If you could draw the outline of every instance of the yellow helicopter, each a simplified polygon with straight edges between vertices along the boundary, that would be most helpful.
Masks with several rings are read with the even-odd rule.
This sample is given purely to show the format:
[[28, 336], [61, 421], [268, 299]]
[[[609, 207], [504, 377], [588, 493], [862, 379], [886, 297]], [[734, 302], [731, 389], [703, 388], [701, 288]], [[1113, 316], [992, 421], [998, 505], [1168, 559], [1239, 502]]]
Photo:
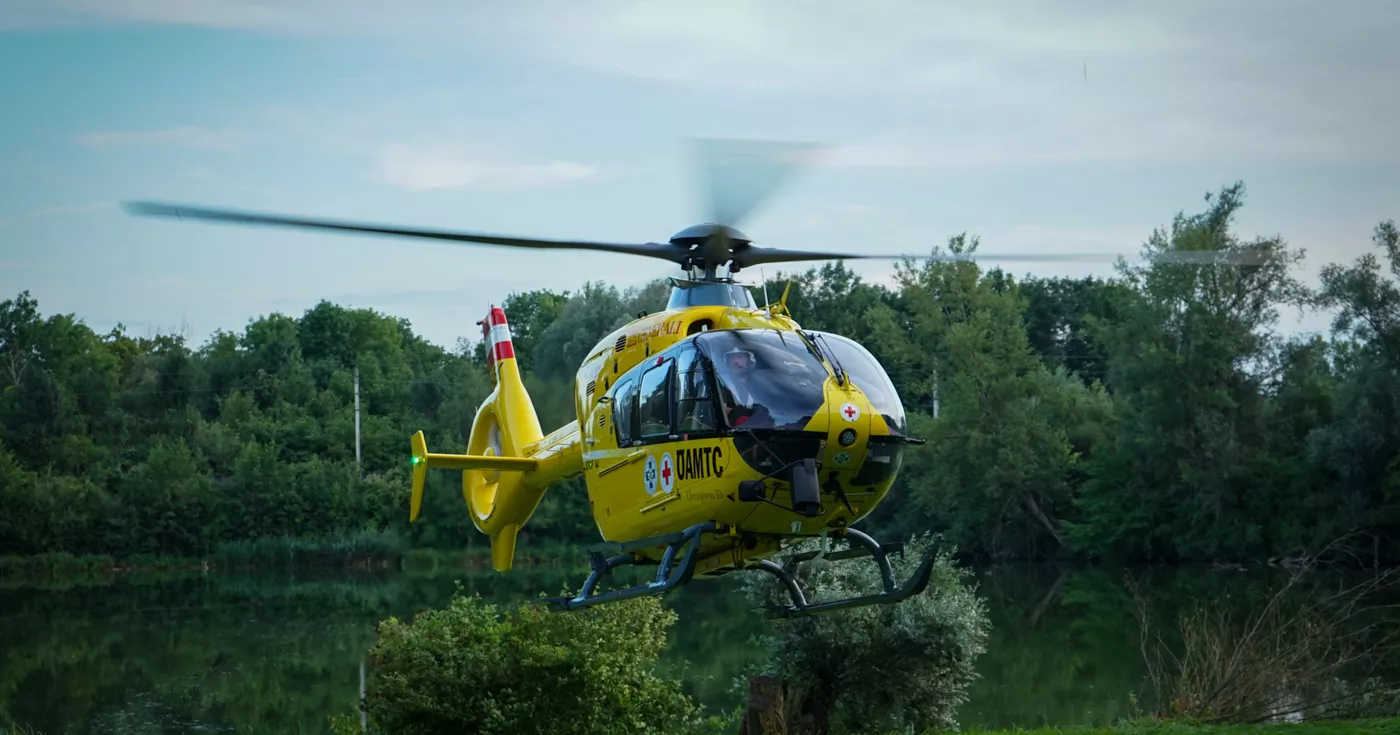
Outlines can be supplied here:
[[[713, 186], [712, 223], [687, 227], [663, 243], [624, 244], [543, 240], [378, 226], [155, 203], [128, 204], [131, 213], [524, 247], [607, 251], [669, 260], [687, 271], [687, 278], [673, 278], [669, 304], [659, 313], [645, 314], [600, 340], [577, 370], [574, 392], [576, 419], [545, 435], [521, 378], [504, 309], [493, 305], [481, 325], [496, 388], [478, 409], [464, 454], [430, 453], [421, 430], [412, 436], [411, 521], [418, 517], [428, 469], [460, 471], [465, 502], [476, 527], [489, 537], [494, 569], [511, 570], [517, 537], [549, 487], [582, 474], [602, 543], [586, 548], [592, 569], [576, 596], [545, 598], [555, 609], [572, 610], [636, 596], [664, 594], [694, 579], [750, 569], [772, 574], [784, 584], [792, 603], [769, 608], [770, 616], [783, 617], [908, 599], [926, 589], [935, 555], [931, 549], [909, 579], [898, 584], [887, 557], [901, 545], [882, 544], [853, 526], [886, 498], [899, 473], [904, 448], [924, 441], [909, 435], [905, 412], [893, 383], [872, 353], [848, 337], [802, 328], [786, 309], [788, 290], [776, 301], [759, 306], [734, 274], [759, 264], [834, 259], [903, 258], [969, 260], [963, 253], [910, 256], [782, 250], [757, 246], [732, 224], [814, 150], [811, 146], [741, 141], [707, 141], [712, 183], [728, 174], [755, 188], [746, 199], [723, 201], [729, 188]], [[830, 560], [870, 556], [880, 569], [883, 589], [865, 596], [809, 603], [794, 574], [797, 565], [820, 556]], [[599, 593], [599, 582], [621, 565], [657, 565], [655, 581]], [[796, 540], [822, 538], [821, 551], [790, 555], [780, 565], [773, 557]], [[1102, 253], [1083, 256], [997, 255], [1000, 260], [1104, 259]], [[827, 540], [845, 540], [848, 549], [829, 550]]]

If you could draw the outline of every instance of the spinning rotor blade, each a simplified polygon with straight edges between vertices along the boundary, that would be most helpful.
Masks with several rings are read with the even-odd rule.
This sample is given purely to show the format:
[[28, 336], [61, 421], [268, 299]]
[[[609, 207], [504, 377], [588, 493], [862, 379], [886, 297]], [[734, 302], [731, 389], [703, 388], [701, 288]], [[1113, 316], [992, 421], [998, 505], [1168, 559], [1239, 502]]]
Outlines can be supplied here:
[[[732, 273], [755, 265], [809, 261], [846, 260], [871, 260], [1047, 262], [1113, 262], [1119, 256], [1103, 253], [1056, 253], [970, 254], [966, 253], [882, 254], [793, 250], [757, 246], [735, 226], [802, 168], [812, 165], [824, 147], [816, 144], [778, 141], [701, 139], [694, 141], [697, 164], [711, 222], [692, 226], [673, 236], [669, 242], [622, 243], [506, 237], [490, 234], [387, 226], [151, 202], [127, 202], [123, 207], [132, 215], [186, 218], [219, 222], [287, 227], [512, 247], [583, 250], [643, 256], [665, 260], [685, 268], [703, 268], [707, 278], [715, 278], [717, 268], [728, 265]], [[1168, 251], [1145, 259], [1157, 264], [1261, 265], [1272, 257], [1263, 250], [1237, 252], [1199, 251]]]
[[567, 241], [504, 237], [485, 234], [381, 226], [325, 220], [146, 202], [125, 203], [124, 207], [129, 213], [137, 215], [200, 219], [212, 221], [328, 230], [503, 246], [552, 249], [577, 249], [637, 255], [679, 262], [682, 255], [681, 250], [669, 244], [653, 243], [620, 244], [583, 241]]
[[[1096, 253], [1013, 253], [1006, 254], [988, 253], [888, 254], [839, 253], [793, 250], [751, 246], [734, 253], [735, 264], [742, 268], [763, 264], [823, 260], [903, 260], [947, 262], [1005, 261], [1018, 262], [1112, 262], [1118, 258], [1118, 254]], [[1240, 252], [1200, 251], [1170, 251], [1147, 258], [1146, 262], [1157, 264], [1236, 265], [1261, 265], [1272, 259], [1263, 250], [1247, 250]]]
[[796, 173], [815, 162], [817, 156], [826, 147], [811, 143], [751, 140], [698, 139], [694, 142], [696, 170], [701, 179], [700, 186], [706, 197], [706, 214], [712, 223], [735, 227]]
[[838, 253], [793, 250], [752, 246], [735, 255], [742, 268], [760, 264], [817, 260], [895, 260], [910, 259], [918, 261], [931, 259], [938, 262], [997, 260], [1040, 262], [1059, 261], [1077, 261], [1098, 262], [1118, 257], [1100, 253], [1064, 254], [960, 254], [956, 253], [892, 254]]

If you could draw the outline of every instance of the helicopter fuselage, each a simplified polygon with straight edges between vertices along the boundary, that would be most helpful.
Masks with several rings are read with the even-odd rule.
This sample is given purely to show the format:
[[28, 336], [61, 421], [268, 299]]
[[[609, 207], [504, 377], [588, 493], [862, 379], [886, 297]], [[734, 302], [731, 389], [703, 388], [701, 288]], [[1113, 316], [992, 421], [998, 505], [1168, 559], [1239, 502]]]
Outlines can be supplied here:
[[[720, 574], [741, 567], [745, 560], [778, 552], [786, 538], [820, 535], [822, 529], [844, 527], [868, 515], [888, 493], [901, 463], [906, 425], [896, 392], [879, 364], [858, 344], [837, 335], [805, 332], [787, 315], [752, 306], [684, 306], [641, 317], [602, 339], [577, 371], [575, 397], [577, 420], [541, 441], [538, 457], [574, 455], [586, 483], [592, 514], [603, 540], [623, 542], [670, 533], [710, 520], [726, 530], [702, 541], [696, 575]], [[736, 356], [750, 368], [742, 374], [728, 368], [726, 356]], [[639, 553], [658, 559], [665, 545]]]

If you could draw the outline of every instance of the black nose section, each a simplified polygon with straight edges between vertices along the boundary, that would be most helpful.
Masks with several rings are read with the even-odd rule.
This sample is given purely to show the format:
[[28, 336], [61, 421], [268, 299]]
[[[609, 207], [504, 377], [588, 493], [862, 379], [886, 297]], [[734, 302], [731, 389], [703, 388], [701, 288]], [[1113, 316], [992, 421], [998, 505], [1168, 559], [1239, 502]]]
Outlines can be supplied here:
[[794, 465], [791, 470], [792, 475], [791, 479], [793, 510], [809, 518], [820, 515], [822, 511], [821, 500], [815, 461], [813, 458], [807, 458]]

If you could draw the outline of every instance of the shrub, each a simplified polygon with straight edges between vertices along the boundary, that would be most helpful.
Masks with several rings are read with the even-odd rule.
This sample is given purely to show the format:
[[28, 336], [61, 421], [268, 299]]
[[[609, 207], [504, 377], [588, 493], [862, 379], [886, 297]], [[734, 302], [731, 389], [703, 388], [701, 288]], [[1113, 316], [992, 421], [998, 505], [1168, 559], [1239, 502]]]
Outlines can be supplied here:
[[[953, 565], [951, 550], [940, 551], [928, 588], [922, 594], [896, 604], [867, 606], [772, 622], [774, 634], [764, 639], [773, 654], [763, 674], [774, 675], [801, 689], [805, 708], [819, 731], [828, 723], [852, 731], [874, 732], [956, 727], [955, 709], [966, 701], [968, 688], [975, 678], [974, 661], [984, 650], [990, 626], [984, 604], [966, 578], [967, 572]], [[799, 581], [810, 602], [876, 593], [882, 589], [878, 567], [869, 557], [835, 562], [805, 562], [798, 567]], [[751, 572], [745, 580], [745, 592], [756, 605], [788, 600], [775, 576]], [[924, 535], [910, 540], [903, 555], [889, 558], [898, 582], [909, 578], [936, 537]], [[816, 541], [795, 545], [793, 553], [817, 549]]]
[[[1379, 574], [1361, 583], [1332, 590], [1331, 584], [1310, 590], [1303, 583], [1312, 561], [1291, 572], [1284, 584], [1261, 603], [1241, 611], [1229, 596], [1197, 601], [1178, 616], [1176, 631], [1163, 631], [1153, 625], [1148, 600], [1130, 577], [1126, 582], [1134, 598], [1140, 633], [1140, 644], [1160, 717], [1185, 717], [1211, 724], [1253, 723], [1273, 719], [1347, 718], [1369, 714], [1395, 715], [1400, 701], [1400, 686], [1390, 666], [1400, 648], [1400, 632], [1387, 617], [1400, 577], [1395, 569]], [[1169, 643], [1167, 633], [1173, 632], [1178, 640]]]
[[524, 601], [508, 608], [486, 603], [477, 596], [463, 596], [459, 590], [446, 609], [420, 613], [410, 625], [393, 618], [380, 623], [369, 661], [375, 672], [366, 689], [366, 708], [376, 727], [398, 735], [429, 735], [464, 732], [513, 734], [592, 735], [672, 731], [692, 724], [697, 708], [676, 682], [661, 680], [653, 671], [676, 616], [655, 598], [634, 599], [571, 613], [552, 613]]

